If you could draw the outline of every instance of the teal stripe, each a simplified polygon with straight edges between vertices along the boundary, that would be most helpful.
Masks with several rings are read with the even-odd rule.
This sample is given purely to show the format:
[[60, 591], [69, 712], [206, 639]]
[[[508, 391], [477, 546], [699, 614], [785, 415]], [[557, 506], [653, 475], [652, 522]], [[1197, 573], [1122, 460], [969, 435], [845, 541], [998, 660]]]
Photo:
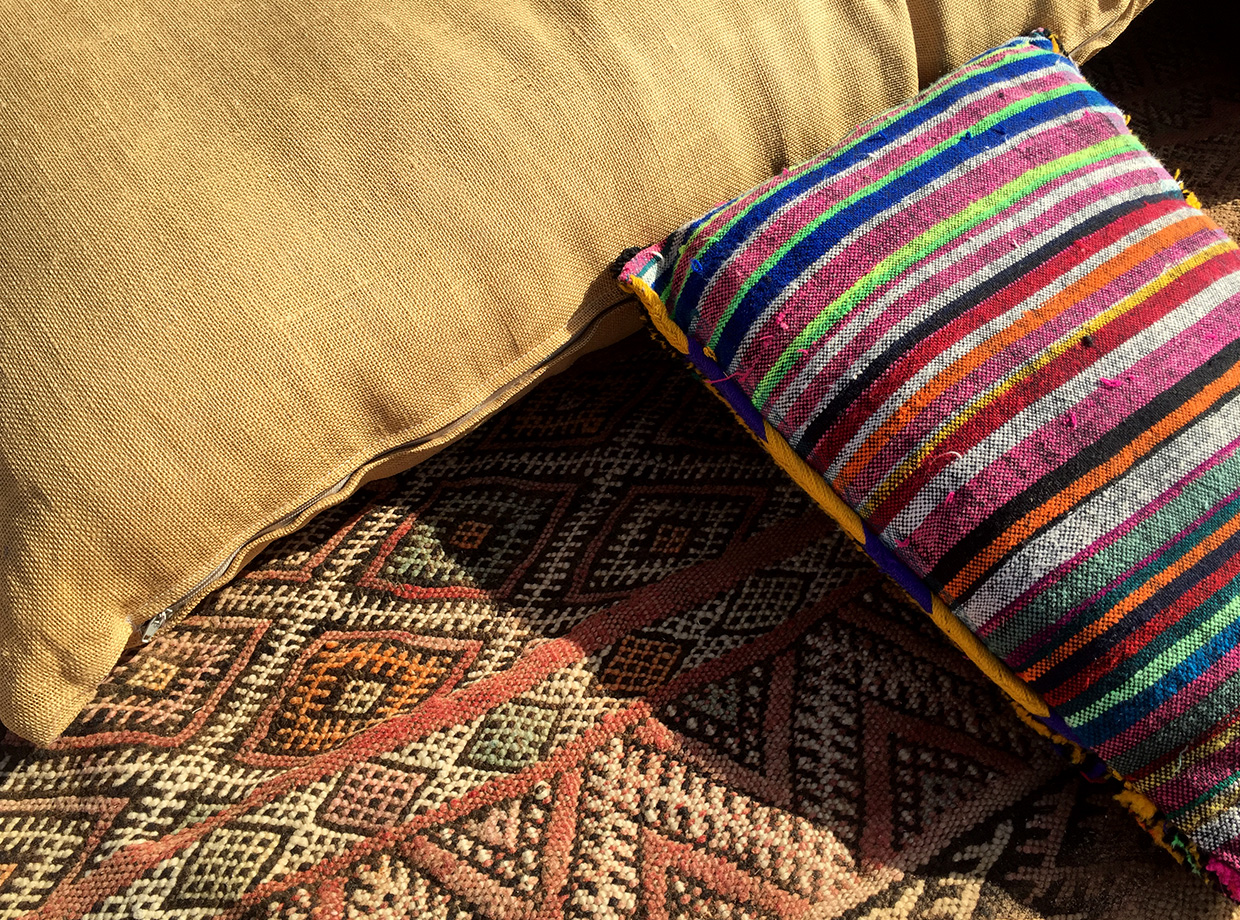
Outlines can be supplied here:
[[[1212, 799], [1222, 792], [1234, 785], [1240, 780], [1240, 772], [1231, 774], [1184, 806], [1168, 813], [1168, 817], [1174, 818], [1188, 813]], [[1183, 829], [1189, 833], [1197, 824]]]
[[1112, 708], [1159, 683], [1175, 668], [1240, 619], [1240, 597], [1235, 597], [1204, 622], [1196, 623], [1189, 633], [1159, 654], [1147, 665], [1132, 673], [1126, 682], [1069, 719], [1069, 723], [1074, 727], [1080, 727], [1104, 715]]
[[[1070, 641], [1085, 627], [1104, 616], [1106, 612], [1150, 579], [1172, 566], [1208, 538], [1240, 512], [1240, 496], [1236, 496], [1214, 511], [1207, 518], [1176, 542], [1160, 545], [1157, 557], [1114, 586], [1100, 599], [1092, 603], [1080, 614], [1058, 628], [1054, 634], [1042, 641], [1040, 655], [1045, 656], [1058, 647]], [[1073, 710], [1072, 703], [1058, 708], [1061, 715]], [[1207, 500], [1203, 506], [1199, 506], [1198, 514], [1206, 512], [1212, 503]], [[1021, 667], [1029, 667], [1038, 658], [1021, 663]], [[1232, 482], [1226, 487], [1233, 489], [1236, 483]], [[1141, 558], [1149, 555], [1149, 547]], [[1181, 527], [1171, 533], [1180, 532]]]
[[[1039, 590], [1036, 599], [1009, 623], [987, 636], [987, 644], [1002, 658], [1015, 651], [1022, 643], [1081, 602], [1081, 585], [1099, 586], [1108, 584], [1117, 573], [1125, 572], [1150, 555], [1154, 548], [1165, 548], [1169, 535], [1177, 534], [1207, 510], [1240, 481], [1240, 453], [1236, 453], [1184, 486], [1178, 495], [1123, 536], [1073, 568], [1071, 576]], [[1123, 585], [1113, 587], [1108, 594], [1112, 600], [1129, 593], [1132, 587], [1126, 579]], [[1147, 579], [1144, 568], [1128, 578]], [[1108, 608], [1114, 604], [1099, 600]]]

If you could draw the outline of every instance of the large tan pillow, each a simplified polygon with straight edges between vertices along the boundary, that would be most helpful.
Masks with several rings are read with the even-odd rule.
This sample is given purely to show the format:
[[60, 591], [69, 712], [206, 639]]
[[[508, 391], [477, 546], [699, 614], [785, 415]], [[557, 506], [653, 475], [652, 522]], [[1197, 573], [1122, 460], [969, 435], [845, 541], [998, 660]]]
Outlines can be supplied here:
[[47, 744], [72, 720], [128, 644], [181, 615], [265, 545], [377, 475], [390, 474], [427, 456], [580, 352], [625, 334], [634, 323], [602, 269], [627, 241], [660, 237], [681, 219], [822, 151], [853, 125], [910, 95], [937, 70], [1040, 23], [1059, 30], [1069, 48], [1101, 28], [1104, 42], [1136, 12], [1091, 0], [1027, 0], [995, 21], [980, 0], [686, 0], [676, 3], [305, 0], [218, 4], [175, 0], [0, 0], [0, 721], [22, 736]]

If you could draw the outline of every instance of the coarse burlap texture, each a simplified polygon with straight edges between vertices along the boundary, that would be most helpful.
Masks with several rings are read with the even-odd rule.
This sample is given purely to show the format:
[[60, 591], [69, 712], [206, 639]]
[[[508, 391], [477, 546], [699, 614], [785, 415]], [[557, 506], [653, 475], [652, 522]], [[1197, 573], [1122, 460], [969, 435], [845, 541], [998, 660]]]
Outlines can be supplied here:
[[1080, 0], [1013, 4], [999, 21], [980, 1], [689, 0], [673, 5], [595, 3], [284, 2], [214, 5], [161, 0], [143, 2], [0, 0], [0, 721], [24, 737], [48, 743], [70, 722], [144, 624], [166, 608], [223, 582], [264, 544], [351, 493], [364, 478], [394, 471], [430, 454], [578, 352], [622, 335], [633, 323], [601, 269], [626, 241], [659, 237], [682, 219], [826, 148], [855, 124], [911, 95], [922, 80], [1005, 37], [1047, 24], [1084, 55], [1115, 34], [1140, 8]]

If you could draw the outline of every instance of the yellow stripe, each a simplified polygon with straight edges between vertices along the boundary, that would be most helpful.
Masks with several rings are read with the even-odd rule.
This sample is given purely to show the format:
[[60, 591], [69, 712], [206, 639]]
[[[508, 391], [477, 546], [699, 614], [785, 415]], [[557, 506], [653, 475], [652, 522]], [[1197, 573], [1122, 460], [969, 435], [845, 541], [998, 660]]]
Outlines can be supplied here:
[[[1035, 716], [1045, 717], [1050, 714], [1047, 705], [1035, 691], [1022, 681], [1000, 660], [956, 617], [937, 594], [932, 594], [931, 619], [986, 675], [1015, 701]], [[774, 460], [852, 539], [864, 547], [866, 534], [861, 518], [835, 492], [821, 475], [796, 453], [778, 431], [764, 421], [766, 441], [760, 442]], [[621, 287], [635, 295], [647, 310], [656, 328], [676, 350], [684, 354], [689, 353], [685, 332], [672, 322], [662, 301], [648, 283], [638, 276], [632, 276]], [[711, 390], [728, 406], [727, 401], [712, 385]]]
[[1218, 736], [1208, 739], [1152, 773], [1133, 783], [1135, 787], [1144, 790], [1153, 790], [1175, 777], [1186, 767], [1191, 767], [1211, 756], [1240, 737], [1240, 722]]
[[1195, 809], [1174, 819], [1177, 826], [1186, 833], [1191, 833], [1216, 815], [1233, 807], [1240, 803], [1240, 783], [1237, 783], [1210, 800], [1204, 802]]
[[[1044, 351], [1037, 359], [1016, 372], [997, 387], [985, 393], [971, 405], [957, 410], [946, 424], [892, 471], [862, 504], [861, 513], [869, 514], [884, 500], [929, 456], [949, 437], [975, 415], [1074, 346], [1086, 334], [1094, 334], [1103, 326], [1135, 308], [1190, 270], [1222, 253], [1238, 247], [1230, 239], [1210, 245], [1187, 259], [1168, 268], [1160, 275], [1110, 308], [1069, 333]], [[1083, 284], [1094, 272], [1078, 281]], [[1095, 271], [1106, 269], [1105, 264]]]

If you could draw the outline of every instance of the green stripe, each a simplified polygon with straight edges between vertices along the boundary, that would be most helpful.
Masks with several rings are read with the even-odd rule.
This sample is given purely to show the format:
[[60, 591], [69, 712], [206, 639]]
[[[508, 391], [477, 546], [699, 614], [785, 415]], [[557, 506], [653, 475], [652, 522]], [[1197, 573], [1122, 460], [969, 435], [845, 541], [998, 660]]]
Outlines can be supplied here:
[[[1150, 566], [1140, 564], [1150, 553], [1150, 547], [1166, 547], [1169, 535], [1178, 533], [1230, 491], [1240, 474], [1240, 451], [1229, 457], [1186, 485], [1180, 493], [1121, 537], [1075, 567], [1071, 578], [1065, 578], [1039, 591], [1020, 618], [1015, 618], [989, 635], [986, 642], [1002, 657], [1009, 655], [1029, 637], [1028, 623], [1044, 624], [1053, 622], [1078, 600], [1080, 585], [1110, 586], [1099, 606], [1108, 607], [1122, 596], [1151, 575]], [[1137, 571], [1118, 585], [1111, 585], [1117, 574], [1127, 572], [1135, 566]], [[1193, 546], [1212, 530], [1206, 532], [1193, 541]], [[1166, 561], [1162, 560], [1155, 565], [1166, 566]]]
[[[1240, 773], [1233, 773], [1203, 793], [1187, 805], [1168, 813], [1168, 818], [1186, 814], [1213, 798], [1240, 780]], [[1190, 832], [1203, 822], [1198, 822], [1190, 826], [1182, 827], [1186, 832]]]
[[1101, 716], [1112, 707], [1124, 702], [1161, 681], [1168, 673], [1240, 619], [1240, 597], [1236, 597], [1203, 623], [1197, 624], [1189, 633], [1156, 657], [1148, 664], [1130, 676], [1125, 683], [1085, 709], [1070, 720], [1073, 727], [1078, 727]]
[[[752, 210], [773, 195], [781, 192], [788, 184], [807, 172], [841, 156], [875, 135], [897, 120], [929, 102], [963, 82], [980, 74], [996, 70], [1006, 65], [1012, 55], [1006, 55], [995, 63], [961, 74], [955, 79], [934, 87], [925, 97], [919, 97], [916, 103], [895, 111], [873, 125], [870, 131], [846, 145], [832, 150], [828, 158], [806, 163], [808, 169], [790, 174], [785, 181], [769, 189], [726, 222], [695, 253], [699, 255], [708, 252], [732, 227]], [[692, 243], [710, 221], [704, 221], [686, 238], [685, 245]], [[661, 296], [666, 304], [671, 285], [671, 280]], [[1012, 49], [997, 49], [990, 54], [998, 54], [1003, 51]], [[1055, 56], [1053, 52], [1044, 52], [1037, 49], [1038, 53]], [[1020, 77], [1033, 77], [1035, 74], [1021, 74]], [[1008, 81], [1007, 85], [1014, 85], [1014, 81]], [[1018, 54], [1022, 49], [1015, 49]]]
[[966, 134], [986, 132], [996, 124], [1037, 104], [1074, 93], [1090, 91], [1088, 86], [1072, 84], [1057, 87], [1044, 93], [1026, 98], [1011, 104], [939, 143], [898, 168], [839, 202], [821, 214], [794, 235], [745, 280], [715, 326], [710, 345], [716, 346], [733, 314], [750, 289], [769, 273], [793, 247], [809, 236], [821, 225], [843, 210], [900, 179], [906, 174], [930, 161], [946, 150], [958, 145]]
[[951, 218], [936, 225], [884, 259], [840, 297], [820, 313], [790, 344], [763, 378], [753, 395], [753, 401], [760, 409], [797, 359], [799, 349], [805, 348], [878, 287], [920, 260], [1041, 187], [1082, 166], [1095, 163], [1122, 152], [1140, 150], [1140, 144], [1133, 135], [1121, 135], [1103, 141], [1085, 149], [1034, 168], [969, 206]]

